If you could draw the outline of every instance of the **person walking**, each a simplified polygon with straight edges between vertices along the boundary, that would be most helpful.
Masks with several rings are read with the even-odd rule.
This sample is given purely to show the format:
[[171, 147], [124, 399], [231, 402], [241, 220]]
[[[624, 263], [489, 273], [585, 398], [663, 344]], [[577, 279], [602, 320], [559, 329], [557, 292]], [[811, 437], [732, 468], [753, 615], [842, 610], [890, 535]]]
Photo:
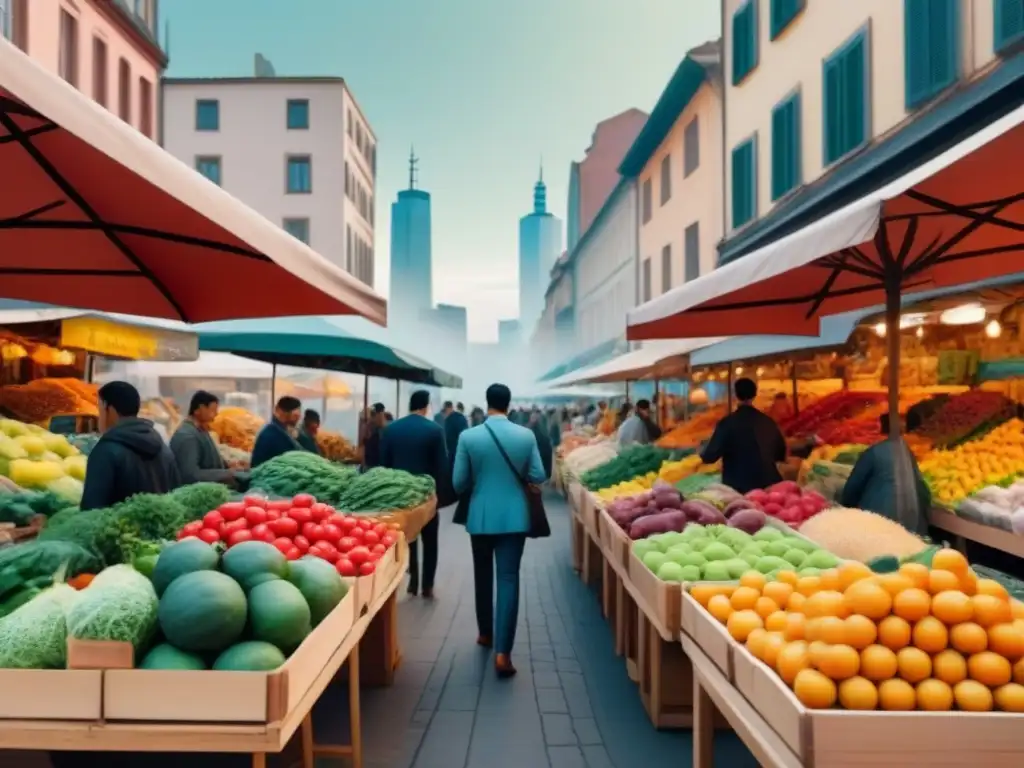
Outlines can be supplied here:
[[551, 479], [553, 464], [553, 450], [546, 419], [542, 411], [535, 409], [531, 414], [527, 426], [533, 433], [536, 440], [546, 479]]
[[317, 455], [323, 455], [316, 440], [316, 436], [319, 430], [321, 422], [319, 413], [313, 409], [308, 409], [304, 412], [302, 424], [299, 428], [296, 440], [303, 449]]
[[189, 416], [179, 426], [171, 437], [169, 446], [175, 458], [179, 474], [184, 485], [202, 482], [222, 483], [232, 488], [236, 488], [236, 471], [227, 466], [211, 434], [211, 427], [219, 408], [219, 399], [210, 392], [199, 390], [193, 394], [189, 406]]
[[434, 422], [443, 427], [446, 419], [453, 411], [453, 401], [444, 401], [441, 411], [434, 416]]
[[[410, 397], [409, 414], [396, 420], [382, 431], [380, 446], [380, 466], [402, 470], [418, 475], [430, 475], [434, 480], [440, 507], [450, 487], [449, 466], [443, 428], [428, 418], [430, 396], [428, 390], [416, 390]], [[438, 543], [439, 515], [435, 514], [418, 535], [423, 544], [422, 582], [420, 576], [418, 540], [409, 542], [409, 594], [416, 595], [422, 585], [422, 596], [427, 599], [434, 599], [434, 583], [438, 559]]]
[[257, 436], [251, 456], [251, 467], [254, 469], [263, 463], [287, 452], [303, 449], [296, 440], [296, 430], [301, 414], [301, 402], [293, 396], [283, 396], [277, 402], [271, 422], [265, 425]]
[[484, 423], [485, 419], [484, 411], [479, 407], [475, 407], [471, 410], [470, 419], [470, 426], [474, 427], [479, 426]]
[[380, 444], [382, 431], [386, 425], [385, 412], [385, 406], [378, 402], [371, 407], [368, 418], [364, 424], [363, 451], [363, 467], [367, 469], [380, 465]]
[[460, 435], [470, 427], [464, 413], [464, 407], [460, 402], [457, 407], [446, 419], [443, 426], [445, 434], [446, 446], [449, 458], [449, 477], [454, 465], [454, 459]]
[[[457, 449], [453, 475], [454, 490], [467, 506], [465, 525], [471, 541], [475, 588], [475, 606], [478, 628], [478, 644], [496, 649], [495, 666], [497, 675], [502, 678], [511, 677], [516, 671], [511, 660], [518, 614], [520, 566], [527, 535], [531, 530], [531, 513], [524, 485], [543, 483], [546, 476], [535, 436], [529, 429], [513, 424], [508, 417], [511, 393], [506, 385], [493, 384], [486, 391], [487, 421], [462, 433]], [[497, 608], [494, 603], [495, 572], [497, 577]]]

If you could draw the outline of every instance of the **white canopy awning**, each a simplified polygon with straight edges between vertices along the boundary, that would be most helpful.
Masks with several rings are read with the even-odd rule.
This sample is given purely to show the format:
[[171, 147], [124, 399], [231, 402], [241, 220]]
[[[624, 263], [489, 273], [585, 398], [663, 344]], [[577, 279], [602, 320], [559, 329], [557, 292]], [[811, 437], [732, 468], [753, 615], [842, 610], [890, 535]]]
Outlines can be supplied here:
[[566, 374], [550, 382], [551, 387], [562, 387], [590, 383], [623, 382], [657, 378], [672, 378], [685, 376], [688, 365], [687, 356], [695, 350], [720, 342], [721, 338], [652, 341], [638, 349], [623, 354], [603, 363]]

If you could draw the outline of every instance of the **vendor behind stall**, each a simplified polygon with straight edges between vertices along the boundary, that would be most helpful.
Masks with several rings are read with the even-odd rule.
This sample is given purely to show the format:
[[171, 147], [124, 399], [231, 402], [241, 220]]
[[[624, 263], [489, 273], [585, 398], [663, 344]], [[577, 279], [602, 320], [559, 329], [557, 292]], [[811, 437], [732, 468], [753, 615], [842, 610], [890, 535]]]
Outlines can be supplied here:
[[279, 399], [275, 407], [272, 420], [262, 428], [256, 439], [252, 454], [251, 465], [253, 469], [275, 457], [288, 452], [302, 449], [295, 437], [296, 429], [301, 417], [301, 403], [296, 397], [284, 396]]
[[235, 472], [227, 467], [211, 434], [211, 427], [218, 413], [219, 399], [211, 393], [201, 389], [193, 394], [189, 406], [189, 414], [174, 433], [170, 441], [170, 448], [173, 454], [183, 483], [212, 482], [221, 483], [232, 487], [236, 485]]
[[319, 413], [312, 409], [308, 409], [304, 412], [302, 425], [299, 429], [298, 434], [297, 441], [302, 448], [309, 452], [321, 455], [321, 452], [316, 440], [316, 436], [319, 430], [321, 422]]
[[113, 381], [102, 386], [98, 392], [99, 429], [103, 434], [90, 454], [80, 509], [85, 510], [106, 508], [139, 493], [166, 493], [183, 484], [173, 454], [151, 422], [138, 417], [141, 401], [137, 389], [127, 382]]
[[[899, 523], [912, 532], [921, 535], [927, 534], [929, 509], [931, 502], [930, 491], [906, 442], [900, 436], [894, 439], [890, 437], [866, 449], [859, 457], [840, 495], [839, 501], [843, 506], [867, 510], [884, 516]], [[907, 429], [912, 432], [920, 425], [916, 413], [910, 411], [907, 415]], [[880, 418], [881, 433], [888, 436], [890, 427], [889, 414], [883, 414]]]
[[739, 404], [736, 410], [719, 421], [710, 440], [700, 453], [703, 462], [709, 464], [722, 460], [722, 482], [743, 494], [758, 488], [762, 489], [782, 480], [777, 464], [786, 461], [786, 443], [781, 431], [773, 419], [756, 408], [753, 404], [757, 394], [757, 384], [749, 378], [740, 378], [735, 382], [734, 391]]

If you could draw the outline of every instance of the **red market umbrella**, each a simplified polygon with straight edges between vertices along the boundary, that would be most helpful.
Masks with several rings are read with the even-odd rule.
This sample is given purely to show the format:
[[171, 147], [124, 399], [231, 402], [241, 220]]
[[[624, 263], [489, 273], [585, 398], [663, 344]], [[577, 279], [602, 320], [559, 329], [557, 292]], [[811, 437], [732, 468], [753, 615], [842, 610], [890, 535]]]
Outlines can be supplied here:
[[[822, 316], [885, 304], [888, 327], [890, 412], [897, 413], [898, 399], [900, 295], [918, 291], [959, 285], [1020, 272], [1024, 262], [1024, 107], [1019, 107], [952, 148], [877, 191], [799, 231], [682, 286], [629, 312], [628, 339], [689, 338], [759, 334], [818, 335]], [[894, 434], [898, 435], [899, 419], [890, 419]]]
[[192, 322], [307, 314], [358, 314], [380, 325], [386, 322], [386, 301], [371, 289], [227, 193], [62, 80], [50, 74], [8, 42], [0, 42], [0, 296], [49, 304]]

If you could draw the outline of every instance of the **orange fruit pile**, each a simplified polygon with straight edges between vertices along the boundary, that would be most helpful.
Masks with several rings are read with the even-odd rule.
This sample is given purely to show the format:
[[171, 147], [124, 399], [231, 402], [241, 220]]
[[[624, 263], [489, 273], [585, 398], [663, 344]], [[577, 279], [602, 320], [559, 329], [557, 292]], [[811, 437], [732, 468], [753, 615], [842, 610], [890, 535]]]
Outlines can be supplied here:
[[944, 549], [936, 553], [931, 568], [915, 563], [904, 564], [896, 573], [876, 575], [863, 563], [849, 562], [810, 578], [782, 570], [772, 582], [756, 571], [745, 574], [738, 585], [697, 584], [689, 592], [749, 652], [774, 670], [807, 708], [826, 708], [838, 705], [850, 710], [1001, 711], [1024, 713], [1024, 603], [1012, 599], [997, 581], [978, 578], [959, 551]]

